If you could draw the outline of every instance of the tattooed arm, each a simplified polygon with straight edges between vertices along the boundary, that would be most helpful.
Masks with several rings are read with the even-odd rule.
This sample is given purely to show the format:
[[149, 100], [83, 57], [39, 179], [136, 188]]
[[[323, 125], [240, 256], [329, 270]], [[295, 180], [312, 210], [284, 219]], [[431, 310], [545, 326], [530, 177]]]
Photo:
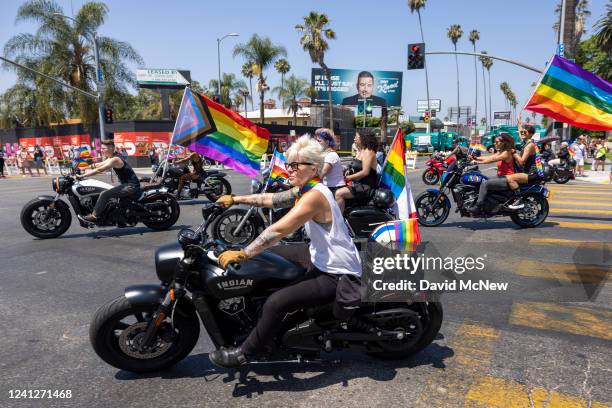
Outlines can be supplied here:
[[251, 205], [259, 207], [272, 208], [291, 208], [295, 203], [299, 189], [295, 187], [289, 190], [277, 193], [269, 193], [257, 194], [242, 196], [234, 196], [233, 200], [235, 204], [242, 204]]
[[296, 206], [292, 208], [289, 212], [278, 221], [267, 228], [250, 244], [243, 250], [248, 258], [258, 254], [274, 245], [284, 237], [295, 231], [316, 216], [326, 208], [324, 196], [318, 192], [311, 192], [303, 197]]

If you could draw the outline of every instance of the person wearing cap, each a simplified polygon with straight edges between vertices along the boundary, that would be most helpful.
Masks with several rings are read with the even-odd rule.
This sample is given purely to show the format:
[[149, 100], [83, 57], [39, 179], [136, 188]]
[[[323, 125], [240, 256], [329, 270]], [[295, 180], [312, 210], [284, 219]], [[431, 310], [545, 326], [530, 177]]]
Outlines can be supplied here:
[[346, 185], [344, 177], [342, 164], [339, 156], [334, 149], [335, 149], [336, 145], [334, 134], [332, 130], [327, 128], [320, 128], [315, 131], [314, 137], [322, 146], [325, 152], [324, 165], [320, 175], [324, 184], [334, 193], [338, 189]]

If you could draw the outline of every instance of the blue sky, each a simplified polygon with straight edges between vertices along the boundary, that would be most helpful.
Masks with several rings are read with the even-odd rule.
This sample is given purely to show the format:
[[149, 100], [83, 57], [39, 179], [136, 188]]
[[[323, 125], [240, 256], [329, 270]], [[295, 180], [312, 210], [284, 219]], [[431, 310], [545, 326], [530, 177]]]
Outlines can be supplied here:
[[[293, 73], [310, 80], [311, 61], [299, 44], [299, 36], [294, 27], [311, 10], [327, 13], [338, 38], [331, 42], [326, 61], [330, 67], [356, 69], [395, 70], [404, 72], [402, 103], [406, 113], [416, 113], [416, 99], [425, 99], [424, 70], [406, 71], [406, 44], [420, 41], [417, 16], [409, 11], [406, 0], [365, 1], [317, 0], [290, 1], [268, 0], [259, 1], [157, 0], [106, 0], [110, 10], [108, 20], [100, 30], [100, 34], [127, 41], [142, 55], [146, 68], [178, 68], [191, 70], [192, 78], [204, 83], [217, 77], [217, 38], [229, 32], [238, 32], [242, 36], [224, 39], [221, 51], [222, 71], [240, 74], [241, 59], [231, 57], [233, 45], [247, 40], [253, 33], [270, 37], [274, 42], [286, 47]], [[556, 36], [552, 29], [556, 0], [515, 0], [510, 2], [498, 0], [429, 0], [422, 13], [427, 51], [452, 51], [452, 44], [446, 36], [447, 26], [459, 23], [465, 32], [458, 45], [458, 50], [472, 50], [467, 37], [472, 28], [480, 31], [481, 38], [476, 50], [486, 50], [491, 54], [511, 58], [541, 69], [555, 50]], [[538, 80], [538, 74], [497, 60], [492, 68], [493, 110], [504, 110], [504, 100], [498, 84], [506, 80], [522, 104], [529, 97], [531, 83]], [[428, 56], [431, 98], [442, 98], [442, 114], [446, 115], [447, 107], [456, 105], [456, 82], [454, 56]], [[3, 0], [0, 16], [0, 47], [15, 34], [33, 31], [33, 26], [27, 23], [14, 24], [16, 12], [23, 1]], [[473, 105], [475, 76], [473, 57], [460, 56], [461, 105]], [[593, 22], [603, 14], [606, 0], [591, 0], [589, 8], [592, 14], [588, 21], [586, 38], [590, 35]], [[0, 93], [15, 83], [15, 75], [3, 69], [0, 73]], [[84, 0], [56, 0], [68, 15], [83, 4]], [[268, 81], [271, 86], [280, 84], [280, 78], [273, 69], [268, 72]], [[484, 115], [482, 104], [482, 80], [479, 76], [479, 117]]]

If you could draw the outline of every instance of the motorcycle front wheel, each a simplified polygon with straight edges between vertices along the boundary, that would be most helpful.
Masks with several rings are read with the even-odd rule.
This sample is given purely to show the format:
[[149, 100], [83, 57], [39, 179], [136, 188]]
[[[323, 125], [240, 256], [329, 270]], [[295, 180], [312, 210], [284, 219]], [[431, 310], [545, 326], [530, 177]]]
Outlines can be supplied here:
[[553, 179], [556, 183], [560, 184], [564, 184], [568, 182], [570, 180], [570, 176], [569, 173], [565, 172], [561, 173], [557, 172], [554, 173]]
[[107, 363], [117, 368], [131, 372], [142, 373], [167, 369], [186, 357], [197, 343], [200, 330], [198, 318], [194, 310], [180, 307], [180, 302], [176, 307], [172, 322], [169, 317], [161, 323], [151, 347], [143, 350], [139, 347], [144, 337], [153, 315], [158, 306], [154, 304], [137, 306], [130, 304], [125, 296], [121, 296], [103, 306], [94, 314], [89, 330], [90, 341], [97, 355]]
[[260, 234], [263, 229], [263, 225], [257, 221], [255, 216], [249, 217], [245, 222], [240, 232], [236, 235], [235, 230], [245, 216], [248, 210], [241, 208], [235, 208], [224, 212], [217, 219], [212, 227], [213, 239], [220, 240], [229, 245], [248, 245]]
[[180, 214], [180, 207], [177, 201], [174, 197], [168, 195], [161, 199], [157, 199], [146, 202], [146, 206], [151, 210], [155, 207], [159, 207], [162, 214], [158, 217], [143, 220], [143, 223], [148, 227], [155, 230], [165, 230], [173, 226], [178, 221]]
[[438, 183], [440, 179], [440, 177], [437, 171], [429, 169], [425, 170], [422, 176], [422, 179], [425, 184], [430, 185], [434, 185]]
[[416, 199], [415, 203], [419, 224], [430, 227], [437, 226], [443, 223], [449, 215], [450, 211], [450, 206], [447, 198], [443, 195], [438, 198], [438, 194], [427, 191], [420, 194]]
[[30, 234], [37, 238], [44, 239], [56, 238], [66, 232], [70, 226], [72, 216], [69, 208], [67, 204], [60, 200], [55, 201], [47, 199], [33, 199], [24, 206], [21, 212], [20, 219], [23, 228]]
[[231, 184], [224, 178], [208, 178], [203, 181], [203, 186], [207, 187], [207, 191], [205, 193], [206, 197], [212, 202], [214, 202], [224, 195], [228, 195], [232, 193]]

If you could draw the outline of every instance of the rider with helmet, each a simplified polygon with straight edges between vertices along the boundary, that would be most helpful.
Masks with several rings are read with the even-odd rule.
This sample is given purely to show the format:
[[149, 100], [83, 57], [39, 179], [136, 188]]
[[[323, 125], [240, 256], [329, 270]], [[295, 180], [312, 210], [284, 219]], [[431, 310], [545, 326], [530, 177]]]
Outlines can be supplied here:
[[243, 249], [223, 252], [219, 257], [219, 265], [224, 269], [231, 264], [244, 262], [276, 244], [284, 237], [304, 226], [310, 238], [310, 257], [313, 267], [308, 273], [306, 279], [275, 292], [265, 301], [260, 320], [241, 346], [216, 350], [208, 355], [214, 364], [224, 367], [235, 367], [246, 364], [249, 359], [265, 350], [279, 330], [285, 315], [302, 308], [329, 303], [335, 299], [337, 286], [342, 276], [360, 277], [361, 273], [361, 263], [359, 254], [350, 236], [341, 211], [328, 187], [321, 183], [320, 176], [324, 164], [325, 154], [319, 143], [307, 136], [301, 136], [286, 152], [289, 179], [293, 189], [278, 193], [269, 193], [241, 196], [222, 196], [217, 202], [227, 207], [237, 203], [270, 208], [292, 208], [284, 217], [264, 230], [253, 242]]
[[107, 203], [111, 198], [119, 198], [126, 197], [134, 199], [140, 197], [140, 182], [134, 171], [121, 154], [115, 150], [115, 146], [113, 142], [102, 142], [101, 147], [101, 153], [107, 159], [102, 162], [96, 164], [96, 168], [88, 170], [83, 175], [76, 175], [77, 179], [82, 179], [96, 174], [105, 172], [112, 169], [117, 176], [121, 184], [103, 192], [99, 197], [92, 213], [84, 216], [78, 216], [81, 220], [94, 223], [101, 218]]

